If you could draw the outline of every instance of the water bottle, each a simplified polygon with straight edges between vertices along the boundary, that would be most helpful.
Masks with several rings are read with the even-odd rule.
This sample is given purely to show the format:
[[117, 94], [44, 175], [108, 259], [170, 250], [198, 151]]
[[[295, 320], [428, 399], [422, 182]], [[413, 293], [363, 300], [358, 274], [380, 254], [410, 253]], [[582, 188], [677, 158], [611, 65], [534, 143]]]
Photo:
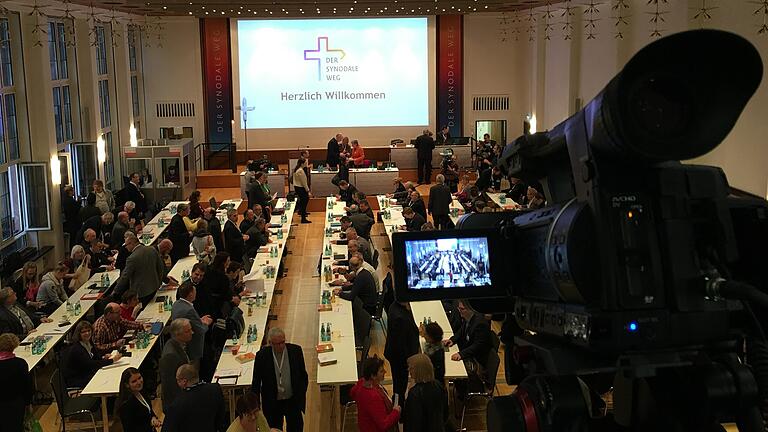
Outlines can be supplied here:
[[82, 311], [82, 307], [80, 301], [78, 300], [75, 304], [75, 314], [79, 316], [80, 315]]
[[258, 340], [258, 330], [256, 324], [254, 324], [253, 327], [253, 333], [252, 338], [253, 338], [252, 342], [254, 342]]
[[105, 277], [105, 286], [109, 287], [110, 286], [111, 286], [109, 275], [108, 272]]
[[251, 301], [249, 299], [248, 303], [247, 314], [248, 317], [251, 317], [253, 313], [253, 305]]
[[321, 326], [321, 332], [320, 336], [321, 338], [321, 342], [324, 342], [328, 340], [327, 335], [327, 328], [324, 322]]
[[100, 277], [100, 284], [102, 287], [105, 286], [105, 274], [102, 273]]
[[67, 299], [66, 304], [66, 312], [69, 314], [73, 313], [73, 307], [69, 299]]
[[326, 327], [326, 341], [330, 342], [332, 339], [332, 334], [331, 323], [329, 322]]

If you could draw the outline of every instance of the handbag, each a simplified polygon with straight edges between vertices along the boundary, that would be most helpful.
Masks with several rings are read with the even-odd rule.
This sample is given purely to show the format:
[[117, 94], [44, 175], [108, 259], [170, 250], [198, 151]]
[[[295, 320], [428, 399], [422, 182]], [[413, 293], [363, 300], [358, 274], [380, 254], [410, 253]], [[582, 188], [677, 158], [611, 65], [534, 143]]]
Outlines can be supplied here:
[[80, 288], [83, 284], [89, 280], [90, 276], [90, 269], [88, 265], [89, 256], [87, 254], [75, 272], [70, 282], [69, 289], [73, 292]]

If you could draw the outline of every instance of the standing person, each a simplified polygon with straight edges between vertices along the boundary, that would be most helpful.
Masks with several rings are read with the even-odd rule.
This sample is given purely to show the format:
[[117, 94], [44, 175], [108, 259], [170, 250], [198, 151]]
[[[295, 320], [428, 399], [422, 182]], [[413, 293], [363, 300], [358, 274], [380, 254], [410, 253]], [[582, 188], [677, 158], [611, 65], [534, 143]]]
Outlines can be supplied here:
[[193, 266], [190, 278], [178, 288], [177, 293], [178, 298], [173, 304], [171, 314], [171, 321], [180, 318], [187, 318], [193, 327], [193, 336], [187, 347], [187, 351], [190, 361], [199, 371], [200, 365], [203, 355], [205, 336], [209, 328], [213, 321], [209, 314], [201, 317], [194, 308], [194, 303], [197, 293], [196, 285], [201, 282], [205, 273], [205, 265], [198, 263]]
[[203, 213], [203, 209], [200, 203], [201, 193], [199, 190], [194, 190], [190, 195], [188, 200], [188, 204], [190, 208], [190, 213], [189, 217], [192, 219], [196, 219], [202, 217]]
[[117, 282], [117, 286], [115, 292], [121, 295], [127, 291], [133, 292], [138, 296], [141, 303], [145, 307], [152, 301], [157, 291], [160, 287], [163, 281], [165, 273], [165, 266], [158, 250], [153, 247], [142, 245], [135, 236], [126, 236], [125, 241], [126, 250], [130, 253], [126, 261], [126, 265]]
[[428, 129], [424, 129], [422, 135], [417, 138], [415, 144], [417, 151], [417, 160], [418, 184], [431, 183], [432, 151], [435, 147], [435, 142], [430, 131]]
[[331, 169], [335, 169], [338, 165], [340, 160], [340, 143], [344, 137], [341, 133], [337, 133], [334, 137], [330, 139], [327, 145], [327, 150], [326, 163], [327, 167]]
[[308, 186], [311, 188], [311, 171], [313, 167], [311, 162], [309, 158], [310, 154], [308, 149], [307, 149], [300, 151], [300, 158], [303, 158], [306, 162], [303, 169], [306, 175], [307, 181]]
[[282, 429], [284, 418], [287, 425], [286, 432], [301, 432], [303, 428], [303, 413], [305, 409], [308, 378], [301, 346], [285, 343], [285, 335], [282, 329], [275, 327], [270, 329], [268, 336], [269, 346], [264, 347], [258, 352], [254, 361], [252, 392], [261, 396], [264, 414], [271, 428]]
[[269, 220], [271, 216], [272, 204], [272, 197], [271, 192], [267, 183], [268, 179], [268, 175], [266, 173], [259, 171], [254, 176], [254, 181], [249, 189], [248, 197], [249, 199], [249, 208], [252, 208], [256, 204], [262, 205], [262, 211], [265, 219]]
[[356, 401], [358, 408], [358, 430], [369, 432], [388, 432], [397, 431], [397, 424], [400, 417], [401, 408], [399, 404], [394, 404], [382, 384], [385, 376], [384, 361], [375, 356], [364, 360], [362, 370], [363, 375], [350, 391], [350, 396]]
[[92, 185], [93, 189], [96, 199], [95, 206], [100, 210], [102, 214], [111, 211], [115, 206], [115, 201], [112, 193], [108, 190], [104, 189], [104, 184], [102, 180], [96, 179]]
[[353, 139], [351, 144], [352, 148], [351, 154], [349, 159], [352, 161], [353, 166], [358, 167], [362, 167], [365, 160], [365, 156], [363, 148], [360, 145], [357, 139]]
[[393, 394], [399, 394], [399, 398], [404, 401], [408, 384], [408, 358], [420, 352], [419, 330], [415, 323], [409, 302], [394, 301], [390, 306], [388, 311], [387, 332], [384, 355], [389, 362], [392, 375], [393, 389]]
[[297, 209], [301, 217], [301, 223], [312, 223], [307, 218], [307, 212], [306, 212], [310, 191], [307, 177], [304, 169], [306, 166], [306, 160], [302, 158], [297, 161], [293, 174], [293, 185], [298, 197], [298, 202]]
[[410, 193], [410, 198], [405, 207], [411, 207], [416, 213], [420, 214], [422, 218], [426, 221], [427, 217], [427, 212], [426, 207], [422, 198], [418, 191], [415, 190]]
[[191, 365], [181, 365], [176, 373], [176, 381], [183, 390], [167, 411], [163, 424], [162, 432], [226, 432], [228, 420], [223, 392], [219, 384], [201, 382], [197, 369]]
[[217, 251], [222, 251], [225, 249], [223, 239], [221, 223], [217, 215], [216, 209], [213, 207], [209, 207], [204, 210], [203, 215], [203, 219], [207, 222], [208, 226], [208, 230], [213, 239], [213, 241]]
[[64, 221], [64, 230], [69, 236], [69, 249], [78, 243], [76, 237], [80, 229], [81, 225], [78, 215], [81, 207], [74, 195], [74, 189], [70, 184], [64, 187], [62, 195], [62, 208], [65, 220]]
[[198, 261], [201, 261], [209, 264], [217, 252], [213, 237], [208, 230], [208, 222], [204, 219], [200, 219], [197, 224], [197, 229], [194, 233], [191, 244], [194, 253]]
[[159, 366], [160, 382], [161, 382], [163, 411], [166, 412], [172, 403], [178, 396], [182, 390], [175, 381], [176, 372], [180, 366], [190, 363], [190, 359], [186, 348], [193, 338], [193, 331], [191, 323], [187, 318], [177, 318], [170, 323], [169, 331], [171, 338], [164, 344]]
[[[96, 197], [94, 193], [89, 193], [86, 198], [86, 205], [78, 210], [78, 220], [81, 226], [88, 220], [95, 216], [100, 216], [102, 213], [96, 205]], [[77, 242], [81, 241], [82, 226], [77, 237]]]
[[450, 138], [449, 127], [446, 125], [438, 132], [437, 137], [437, 144], [440, 145], [444, 145], [449, 138]]
[[147, 202], [145, 197], [140, 188], [140, 175], [136, 172], [131, 174], [129, 183], [125, 185], [122, 194], [122, 198], [126, 201], [132, 201], [135, 203], [138, 216], [137, 220], [142, 219], [147, 210]]
[[238, 228], [236, 224], [238, 213], [236, 209], [229, 209], [227, 212], [227, 222], [225, 223], [223, 233], [225, 250], [229, 253], [232, 260], [242, 263], [245, 250], [245, 241], [249, 238], [247, 234], [243, 234]]
[[426, 354], [416, 354], [407, 359], [409, 373], [414, 380], [414, 386], [409, 390], [407, 399], [404, 404], [402, 416], [403, 432], [442, 432], [446, 430], [446, 423], [448, 419], [448, 401], [446, 389], [435, 379], [432, 363]]
[[117, 414], [122, 424], [123, 432], [154, 432], [162, 424], [152, 408], [151, 403], [142, 393], [144, 385], [144, 380], [139, 370], [133, 367], [128, 367], [121, 375], [118, 399], [115, 406]]
[[167, 229], [169, 239], [173, 242], [173, 248], [170, 255], [174, 265], [180, 259], [189, 255], [190, 245], [192, 238], [184, 219], [189, 216], [189, 206], [186, 204], [179, 204], [177, 207], [177, 212], [172, 218]]
[[3, 414], [0, 429], [10, 431], [22, 431], [26, 409], [31, 404], [34, 389], [33, 380], [26, 361], [15, 356], [14, 351], [19, 345], [19, 338], [9, 333], [0, 334], [0, 390], [0, 406]]
[[451, 192], [449, 188], [445, 183], [445, 179], [442, 174], [438, 174], [436, 177], [437, 184], [430, 188], [429, 196], [428, 211], [432, 216], [435, 227], [439, 230], [448, 228], [451, 223], [449, 215], [452, 198]]
[[424, 338], [425, 342], [422, 348], [423, 352], [428, 355], [432, 363], [435, 379], [439, 382], [444, 385], [445, 371], [445, 354], [444, 347], [442, 343], [443, 337], [443, 330], [438, 323], [432, 322], [424, 326], [420, 326], [420, 335]]
[[261, 408], [259, 396], [253, 393], [249, 392], [238, 398], [235, 408], [235, 413], [236, 417], [226, 432], [268, 432], [270, 428]]

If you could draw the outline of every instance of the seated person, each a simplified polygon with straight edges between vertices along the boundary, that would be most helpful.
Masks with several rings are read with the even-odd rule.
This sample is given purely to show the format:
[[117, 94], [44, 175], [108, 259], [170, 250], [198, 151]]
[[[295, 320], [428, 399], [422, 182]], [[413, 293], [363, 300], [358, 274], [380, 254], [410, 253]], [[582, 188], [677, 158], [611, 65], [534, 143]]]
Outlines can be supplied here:
[[142, 308], [142, 304], [140, 303], [137, 295], [135, 292], [127, 291], [122, 295], [120, 307], [120, 316], [124, 319], [130, 321], [135, 321], [138, 315]]
[[354, 198], [354, 194], [357, 193], [357, 189], [346, 180], [339, 181], [339, 192], [336, 196], [337, 200], [345, 202], [348, 207], [351, 207], [355, 202]]
[[445, 385], [444, 379], [445, 377], [445, 354], [444, 347], [442, 343], [444, 331], [437, 322], [431, 322], [425, 326], [422, 323], [419, 327], [420, 334], [424, 339], [422, 346], [422, 352], [429, 356], [433, 366], [436, 380], [442, 385]]
[[360, 145], [357, 139], [351, 141], [352, 149], [350, 158], [353, 163], [355, 167], [362, 167], [365, 160], [365, 156], [363, 148]]
[[255, 214], [253, 210], [247, 209], [244, 214], [244, 217], [239, 226], [240, 232], [245, 235], [251, 227], [255, 224], [256, 218]]
[[543, 194], [534, 188], [529, 186], [527, 189], [526, 194], [527, 199], [526, 200], [528, 204], [527, 205], [529, 209], [537, 209], [542, 207], [546, 205], [546, 201]]
[[404, 229], [410, 232], [415, 232], [420, 231], [425, 222], [424, 218], [420, 214], [416, 213], [413, 209], [409, 207], [405, 207], [402, 212], [402, 214], [407, 224], [401, 227], [401, 229]]
[[371, 220], [375, 220], [374, 214], [371, 208], [369, 203], [366, 198], [362, 198], [358, 205], [359, 211], [359, 212], [368, 216]]
[[347, 289], [335, 288], [334, 293], [341, 298], [346, 300], [351, 301], [358, 297], [362, 300], [364, 309], [373, 315], [375, 314], [378, 295], [376, 288], [375, 282], [371, 273], [362, 266], [363, 260], [356, 256], [349, 258], [349, 272], [352, 277], [352, 284]]
[[481, 192], [492, 192], [490, 193], [501, 191], [502, 187], [502, 181], [504, 177], [499, 166], [492, 166], [494, 167], [482, 171], [476, 183], [475, 184]]
[[[360, 252], [363, 257], [365, 261], [372, 265], [372, 257], [369, 251], [362, 247], [359, 241], [360, 238], [357, 239], [349, 240], [347, 244], [348, 248], [348, 257], [350, 257], [356, 252]], [[334, 262], [335, 265], [345, 266], [348, 265], [348, 260], [339, 260]]]
[[178, 168], [176, 165], [172, 165], [167, 168], [167, 171], [165, 177], [165, 183], [179, 183], [180, 178], [178, 170]]
[[110, 253], [106, 251], [106, 244], [94, 240], [84, 252], [91, 257], [89, 261], [91, 277], [95, 274], [113, 270], [115, 258]]
[[451, 360], [455, 361], [466, 360], [476, 360], [480, 365], [484, 366], [488, 356], [489, 352], [492, 348], [492, 339], [490, 325], [482, 315], [473, 311], [464, 300], [460, 300], [456, 306], [461, 317], [462, 323], [455, 334], [448, 339], [443, 340], [443, 344], [448, 347], [458, 343], [459, 351], [451, 356]]
[[47, 318], [40, 319], [37, 315], [33, 313], [18, 303], [16, 294], [13, 289], [7, 287], [0, 290], [0, 334], [5, 333], [14, 333], [21, 341], [30, 333], [34, 331], [36, 327], [41, 322], [52, 322]]
[[20, 276], [17, 281], [13, 284], [13, 288], [17, 296], [17, 300], [18, 304], [32, 311], [39, 309], [42, 305], [36, 301], [38, 291], [40, 284], [40, 280], [38, 276], [37, 266], [34, 262], [28, 261], [24, 265]]
[[128, 330], [143, 330], [144, 324], [122, 318], [120, 305], [116, 303], [109, 303], [105, 308], [103, 315], [94, 322], [93, 329], [93, 341], [96, 348], [103, 352], [110, 352], [125, 345], [126, 341], [123, 337]]
[[422, 216], [425, 222], [427, 218], [427, 213], [426, 206], [419, 192], [418, 191], [414, 191], [410, 193], [410, 198], [405, 207], [409, 207], [415, 212]]
[[397, 177], [393, 179], [394, 192], [386, 194], [386, 198], [393, 198], [399, 201], [407, 197], [406, 188], [401, 177]]
[[63, 264], [57, 264], [54, 269], [42, 277], [40, 287], [37, 294], [37, 302], [41, 302], [41, 310], [49, 315], [65, 302], [68, 298], [63, 286], [63, 281], [64, 275], [70, 270]]
[[351, 240], [357, 240], [359, 246], [361, 251], [365, 252], [366, 250], [372, 257], [373, 251], [373, 247], [369, 241], [359, 236], [356, 231], [354, 227], [349, 227], [343, 232], [344, 234], [343, 238], [338, 240], [331, 240], [330, 243], [332, 244], [345, 245]]
[[253, 258], [257, 255], [258, 249], [272, 242], [269, 237], [270, 233], [266, 225], [266, 221], [262, 218], [258, 218], [248, 231], [246, 233], [248, 238], [245, 242], [246, 256]]
[[366, 239], [370, 239], [370, 233], [371, 229], [375, 222], [373, 218], [370, 217], [364, 213], [361, 213], [356, 205], [353, 205], [350, 210], [349, 218], [358, 235]]
[[[359, 251], [356, 251], [349, 254], [349, 258], [356, 256], [361, 259], [363, 259], [362, 267], [370, 272], [374, 279], [377, 292], [381, 292], [381, 281], [374, 267], [369, 263], [365, 261], [363, 254]], [[337, 279], [331, 282], [331, 285], [346, 287], [351, 286], [354, 275], [352, 275], [346, 267], [335, 267], [332, 272], [341, 274], [345, 276], [344, 279]], [[344, 261], [348, 266], [348, 260]]]
[[112, 364], [121, 358], [121, 353], [116, 353], [113, 357], [110, 351], [105, 352], [98, 349], [91, 341], [93, 330], [91, 323], [85, 320], [81, 320], [70, 335], [70, 346], [66, 350], [62, 357], [62, 361], [61, 370], [66, 388], [85, 388], [90, 381], [99, 369], [105, 366]]

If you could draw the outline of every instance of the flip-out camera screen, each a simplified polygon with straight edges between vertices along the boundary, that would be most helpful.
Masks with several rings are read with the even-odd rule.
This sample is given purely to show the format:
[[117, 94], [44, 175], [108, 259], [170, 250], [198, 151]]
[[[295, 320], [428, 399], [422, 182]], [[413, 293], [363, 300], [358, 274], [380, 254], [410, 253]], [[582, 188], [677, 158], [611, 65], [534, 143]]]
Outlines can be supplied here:
[[498, 248], [498, 233], [493, 230], [452, 230], [402, 233], [394, 233], [392, 238], [395, 284], [395, 293], [398, 301], [410, 301], [464, 298], [504, 297], [506, 293], [503, 282], [502, 263], [496, 262], [503, 257]]
[[426, 240], [415, 240], [405, 241], [405, 246], [407, 282], [409, 289], [425, 289], [480, 286], [491, 285], [490, 269], [488, 251], [488, 240], [482, 236], [471, 238], [450, 238]]

